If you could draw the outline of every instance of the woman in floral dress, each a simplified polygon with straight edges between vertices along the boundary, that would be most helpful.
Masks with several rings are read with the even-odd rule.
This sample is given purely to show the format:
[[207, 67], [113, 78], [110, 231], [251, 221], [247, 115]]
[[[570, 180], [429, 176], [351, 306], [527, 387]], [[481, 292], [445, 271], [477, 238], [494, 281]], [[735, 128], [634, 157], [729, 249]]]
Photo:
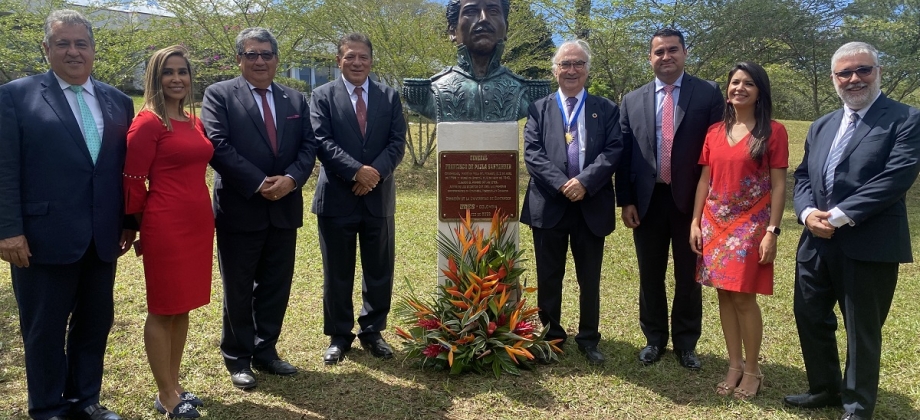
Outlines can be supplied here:
[[752, 62], [738, 63], [728, 74], [729, 82], [726, 92], [728, 101], [722, 122], [713, 125], [708, 132], [699, 163], [704, 167], [697, 189], [690, 237], [691, 247], [698, 255], [697, 282], [717, 289], [722, 328], [729, 357], [729, 368], [724, 381], [717, 385], [716, 392], [720, 395], [744, 399], [752, 397], [759, 391], [763, 378], [758, 362], [763, 332], [761, 312], [756, 299], [757, 294], [771, 295], [773, 288], [773, 266], [784, 205], [786, 170], [788, 166], [788, 140], [785, 128], [771, 119], [772, 107], [769, 78], [763, 68]]

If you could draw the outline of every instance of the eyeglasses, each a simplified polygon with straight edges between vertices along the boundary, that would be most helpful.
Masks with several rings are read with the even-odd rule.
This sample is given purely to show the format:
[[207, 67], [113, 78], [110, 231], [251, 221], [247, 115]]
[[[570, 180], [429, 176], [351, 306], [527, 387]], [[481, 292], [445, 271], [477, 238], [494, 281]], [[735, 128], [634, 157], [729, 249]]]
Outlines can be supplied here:
[[852, 70], [845, 70], [838, 72], [833, 73], [838, 79], [843, 80], [849, 80], [855, 72], [860, 78], [870, 75], [875, 68], [880, 66], [862, 66]]
[[275, 52], [263, 52], [259, 53], [250, 51], [251, 52], [241, 52], [240, 55], [244, 57], [249, 61], [256, 61], [260, 57], [265, 61], [271, 61], [275, 56]]
[[580, 60], [576, 61], [563, 61], [555, 64], [560, 68], [564, 70], [571, 68], [578, 70], [583, 70], [587, 62]]

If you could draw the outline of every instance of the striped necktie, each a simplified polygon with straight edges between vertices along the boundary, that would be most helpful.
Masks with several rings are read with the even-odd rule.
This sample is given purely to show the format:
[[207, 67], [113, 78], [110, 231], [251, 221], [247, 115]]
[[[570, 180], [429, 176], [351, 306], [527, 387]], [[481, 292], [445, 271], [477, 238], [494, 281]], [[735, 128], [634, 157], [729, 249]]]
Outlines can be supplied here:
[[80, 111], [82, 123], [84, 138], [88, 148], [94, 164], [96, 163], [101, 147], [101, 140], [95, 120], [91, 111], [84, 99], [83, 92], [83, 87], [78, 85], [71, 85], [69, 88], [75, 93]]
[[833, 144], [827, 158], [824, 176], [825, 189], [828, 208], [831, 208], [831, 198], [836, 168], [840, 162], [843, 152], [852, 138], [860, 116], [854, 112], [849, 117], [850, 121], [840, 139]]

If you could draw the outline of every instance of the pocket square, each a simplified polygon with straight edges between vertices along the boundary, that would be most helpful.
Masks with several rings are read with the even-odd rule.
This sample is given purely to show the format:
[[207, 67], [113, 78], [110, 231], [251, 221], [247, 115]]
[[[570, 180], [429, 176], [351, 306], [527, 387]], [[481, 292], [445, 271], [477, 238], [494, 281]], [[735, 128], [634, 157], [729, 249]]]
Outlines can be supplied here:
[[298, 114], [294, 114], [296, 115], [292, 115], [285, 118], [287, 119], [296, 119], [300, 118], [300, 115]]

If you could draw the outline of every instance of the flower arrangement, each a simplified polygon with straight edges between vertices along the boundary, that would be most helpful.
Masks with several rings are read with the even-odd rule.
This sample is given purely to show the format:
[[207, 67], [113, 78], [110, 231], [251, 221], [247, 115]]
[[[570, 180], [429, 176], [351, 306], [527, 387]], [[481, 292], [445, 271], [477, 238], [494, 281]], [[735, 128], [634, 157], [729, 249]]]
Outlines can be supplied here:
[[469, 212], [452, 231], [452, 235], [439, 233], [438, 248], [448, 261], [448, 267], [441, 270], [447, 280], [446, 284], [439, 284], [435, 295], [426, 299], [420, 298], [412, 291], [395, 305], [396, 312], [407, 328], [395, 328], [408, 353], [407, 358], [420, 358], [423, 366], [447, 369], [453, 374], [471, 371], [481, 373], [492, 372], [497, 378], [504, 372], [517, 375], [521, 367], [529, 369], [534, 361], [547, 362], [557, 359], [556, 353], [561, 353], [557, 340], [547, 341], [537, 314], [538, 308], [527, 308], [525, 294], [537, 290], [520, 285], [520, 278], [524, 270], [517, 265], [521, 260], [522, 251], [517, 250], [507, 217], [495, 212], [487, 235], [481, 227], [474, 227]]

